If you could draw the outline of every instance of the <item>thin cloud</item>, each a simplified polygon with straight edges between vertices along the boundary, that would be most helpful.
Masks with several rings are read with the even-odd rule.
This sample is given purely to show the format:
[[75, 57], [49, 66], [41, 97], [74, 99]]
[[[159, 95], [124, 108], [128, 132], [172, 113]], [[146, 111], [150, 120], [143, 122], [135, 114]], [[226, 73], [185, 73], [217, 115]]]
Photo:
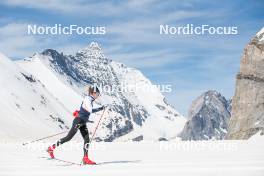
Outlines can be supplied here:
[[145, 11], [143, 7], [150, 5], [156, 1], [152, 0], [144, 0], [140, 3], [135, 1], [121, 1], [117, 3], [118, 2], [110, 1], [105, 1], [101, 2], [97, 1], [89, 1], [89, 2], [81, 0], [77, 0], [73, 1], [69, 0], [41, 0], [35, 1], [21, 0], [2, 0], [0, 3], [9, 6], [15, 7], [19, 7], [33, 9], [37, 9], [55, 12], [56, 13], [61, 13], [65, 15], [72, 15], [74, 16], [82, 14], [91, 14], [99, 16], [110, 16], [108, 15], [115, 16], [126, 13], [129, 11]]
[[155, 51], [153, 50], [137, 52], [109, 53], [107, 54], [111, 59], [124, 63], [129, 66], [141, 69], [152, 68], [162, 68], [167, 65], [175, 63], [176, 61], [184, 58], [188, 56], [186, 54], [176, 53], [167, 49], [165, 50], [159, 50]]
[[33, 53], [46, 48], [50, 48], [59, 43], [51, 36], [38, 36], [28, 35], [27, 32], [27, 25], [30, 23], [18, 22], [12, 22], [7, 24], [0, 27], [0, 51], [4, 53], [8, 56], [12, 58], [21, 59], [27, 56], [29, 56], [33, 54]]

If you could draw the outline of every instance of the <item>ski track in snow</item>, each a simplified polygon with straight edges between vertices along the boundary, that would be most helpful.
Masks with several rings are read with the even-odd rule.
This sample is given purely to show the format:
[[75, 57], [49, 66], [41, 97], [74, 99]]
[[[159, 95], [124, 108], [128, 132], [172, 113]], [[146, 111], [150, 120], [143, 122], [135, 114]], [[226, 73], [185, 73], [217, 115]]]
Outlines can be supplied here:
[[[129, 142], [94, 143], [90, 151], [91, 159], [93, 159], [99, 164], [91, 166], [90, 165], [80, 166], [68, 163], [47, 159], [48, 156], [44, 149], [29, 149], [28, 146], [22, 146], [21, 144], [1, 143], [0, 146], [1, 155], [0, 162], [0, 176], [19, 175], [57, 175], [72, 176], [95, 175], [121, 176], [126, 175], [147, 175], [145, 174], [158, 175], [162, 174], [186, 176], [193, 175], [221, 175], [257, 176], [263, 176], [264, 172], [264, 155], [263, 151], [264, 145], [264, 139], [259, 140], [236, 141], [213, 141], [185, 142], [181, 141], [167, 142], [141, 142], [137, 143]], [[80, 163], [82, 155], [82, 147], [65, 150], [71, 145], [67, 143], [56, 149], [55, 156], [60, 159], [76, 163]], [[42, 146], [47, 146], [47, 143]]]

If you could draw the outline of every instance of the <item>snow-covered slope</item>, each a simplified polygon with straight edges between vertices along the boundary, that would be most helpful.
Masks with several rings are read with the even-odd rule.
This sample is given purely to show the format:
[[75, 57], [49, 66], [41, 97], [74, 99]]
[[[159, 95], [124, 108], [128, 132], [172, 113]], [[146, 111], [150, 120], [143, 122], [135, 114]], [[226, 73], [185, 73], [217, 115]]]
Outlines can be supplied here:
[[0, 126], [0, 136], [1, 140], [33, 139], [53, 134], [62, 130], [68, 129], [69, 122], [73, 119], [69, 119], [70, 115], [66, 108], [47, 91], [42, 83], [31, 75], [24, 71], [8, 58], [0, 53], [0, 83], [1, 87], [0, 92]]
[[[264, 141], [263, 138], [256, 141], [246, 140], [248, 141], [234, 141], [230, 140], [216, 141], [192, 141], [166, 142], [144, 142], [138, 143], [126, 142], [94, 143], [91, 152], [91, 158], [96, 161], [99, 165], [82, 166], [61, 162], [54, 160], [47, 159], [47, 153], [43, 152], [44, 148], [22, 147], [21, 145], [7, 144], [0, 144], [0, 162], [1, 164], [0, 175], [7, 176], [21, 176], [52, 175], [56, 176], [60, 175], [65, 176], [86, 176], [84, 175], [100, 176], [104, 175], [111, 176], [140, 176], [145, 175], [158, 176], [162, 175], [171, 176], [210, 176], [214, 175], [221, 176], [263, 176], [264, 170]], [[71, 144], [65, 143], [65, 148], [61, 147], [56, 150], [56, 157], [69, 161], [79, 163], [82, 156], [82, 148], [80, 143], [77, 147], [71, 148]], [[45, 143], [43, 146], [49, 145]]]
[[[162, 138], [170, 139], [176, 137], [183, 127], [186, 120], [170, 105], [166, 101], [159, 89], [155, 88], [151, 91], [147, 91], [146, 87], [153, 87], [152, 83], [139, 71], [133, 68], [130, 68], [121, 63], [115, 62], [105, 57], [101, 48], [97, 43], [92, 42], [89, 46], [77, 52], [74, 56], [70, 55], [64, 55], [55, 50], [49, 49], [18, 62], [19, 65], [42, 81], [49, 91], [64, 104], [70, 111], [80, 105], [80, 96], [86, 93], [87, 85], [95, 83], [101, 87], [109, 86], [114, 91], [103, 91], [101, 98], [102, 102], [106, 102], [112, 105], [107, 114], [98, 132], [97, 140], [111, 141], [121, 136], [127, 140], [139, 137], [143, 139], [158, 140]], [[134, 87], [138, 87], [132, 91], [121, 90], [120, 86], [127, 87]], [[63, 94], [67, 91], [67, 95]]]
[[79, 108], [80, 105], [79, 105], [82, 100], [81, 96], [77, 93], [71, 88], [67, 85], [62, 82], [52, 71], [51, 69], [44, 64], [42, 64], [42, 61], [46, 61], [40, 57], [44, 57], [41, 55], [34, 55], [33, 58], [28, 58], [23, 61], [17, 61], [17, 62], [23, 69], [28, 71], [41, 81], [45, 86], [47, 90], [51, 92], [60, 102], [64, 104], [67, 109], [72, 113], [75, 109]]

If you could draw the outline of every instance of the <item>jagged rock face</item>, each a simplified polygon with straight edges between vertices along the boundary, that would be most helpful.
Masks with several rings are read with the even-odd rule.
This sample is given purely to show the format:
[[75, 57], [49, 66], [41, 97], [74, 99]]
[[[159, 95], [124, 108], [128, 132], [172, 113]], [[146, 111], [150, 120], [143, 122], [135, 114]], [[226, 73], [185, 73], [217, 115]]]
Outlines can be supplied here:
[[240, 65], [240, 71], [237, 76], [236, 81], [236, 86], [235, 95], [233, 99], [232, 108], [231, 118], [228, 132], [227, 139], [247, 139], [258, 132], [264, 130], [264, 27], [250, 42], [246, 47], [243, 54]]
[[[156, 120], [164, 124], [181, 124], [176, 121], [180, 119], [181, 123], [185, 121], [183, 117], [171, 106], [166, 101], [164, 97], [158, 89], [153, 92], [140, 92], [143, 87], [152, 86], [151, 82], [139, 71], [133, 68], [130, 68], [121, 63], [115, 62], [105, 57], [99, 44], [92, 42], [89, 46], [79, 51], [74, 55], [65, 55], [56, 51], [57, 50], [48, 49], [39, 54], [34, 55], [33, 57], [27, 60], [26, 64], [29, 64], [35, 60], [38, 60], [53, 71], [64, 83], [71, 87], [81, 95], [86, 89], [88, 85], [95, 83], [100, 86], [111, 86], [111, 88], [117, 88], [121, 85], [134, 86], [136, 83], [141, 89], [130, 92], [122, 91], [118, 91], [102, 92], [103, 97], [108, 97], [111, 101], [111, 107], [107, 113], [108, 118], [103, 121], [101, 125], [102, 130], [98, 130], [96, 141], [112, 141], [131, 132], [144, 126], [145, 121], [148, 119]], [[172, 130], [164, 128], [161, 134], [167, 134], [167, 132]], [[156, 137], [156, 141], [161, 137], [169, 137], [161, 135]], [[160, 128], [162, 128], [159, 124], [152, 122]], [[145, 140], [144, 134], [136, 134], [136, 136], [143, 135]], [[154, 125], [153, 129], [157, 128]]]
[[223, 139], [227, 132], [227, 128], [230, 117], [230, 100], [228, 101], [219, 93], [215, 91], [207, 91], [197, 98], [192, 104], [190, 108], [188, 116], [188, 120], [183, 130], [179, 136], [184, 140], [200, 140], [219, 139]]

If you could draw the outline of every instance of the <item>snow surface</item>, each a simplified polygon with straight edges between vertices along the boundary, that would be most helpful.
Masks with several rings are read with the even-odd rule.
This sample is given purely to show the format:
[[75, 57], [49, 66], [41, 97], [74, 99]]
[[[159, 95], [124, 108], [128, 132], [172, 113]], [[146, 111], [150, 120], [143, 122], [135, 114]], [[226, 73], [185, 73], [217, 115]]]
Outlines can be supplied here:
[[[40, 143], [40, 145], [23, 146], [18, 143], [0, 143], [0, 175], [10, 176], [15, 175], [19, 176], [24, 175], [45, 175], [82, 176], [86, 175], [93, 176], [98, 175], [117, 176], [132, 175], [134, 176], [151, 174], [153, 176], [168, 175], [191, 176], [195, 175], [212, 176], [263, 176], [264, 170], [264, 155], [263, 151], [264, 145], [264, 141], [262, 137], [257, 140], [239, 141], [222, 141], [178, 142], [174, 141], [168, 142], [123, 142], [101, 143], [94, 143], [91, 148], [90, 153], [92, 159], [96, 161], [100, 165], [88, 166], [80, 166], [46, 159], [47, 154], [44, 150], [48, 144]], [[82, 152], [81, 147], [70, 149], [74, 142], [65, 144], [56, 149], [56, 157], [69, 161], [79, 163], [82, 156]], [[44, 146], [44, 148], [32, 148], [37, 146]]]
[[260, 42], [264, 41], [264, 26], [256, 35], [259, 39]]

